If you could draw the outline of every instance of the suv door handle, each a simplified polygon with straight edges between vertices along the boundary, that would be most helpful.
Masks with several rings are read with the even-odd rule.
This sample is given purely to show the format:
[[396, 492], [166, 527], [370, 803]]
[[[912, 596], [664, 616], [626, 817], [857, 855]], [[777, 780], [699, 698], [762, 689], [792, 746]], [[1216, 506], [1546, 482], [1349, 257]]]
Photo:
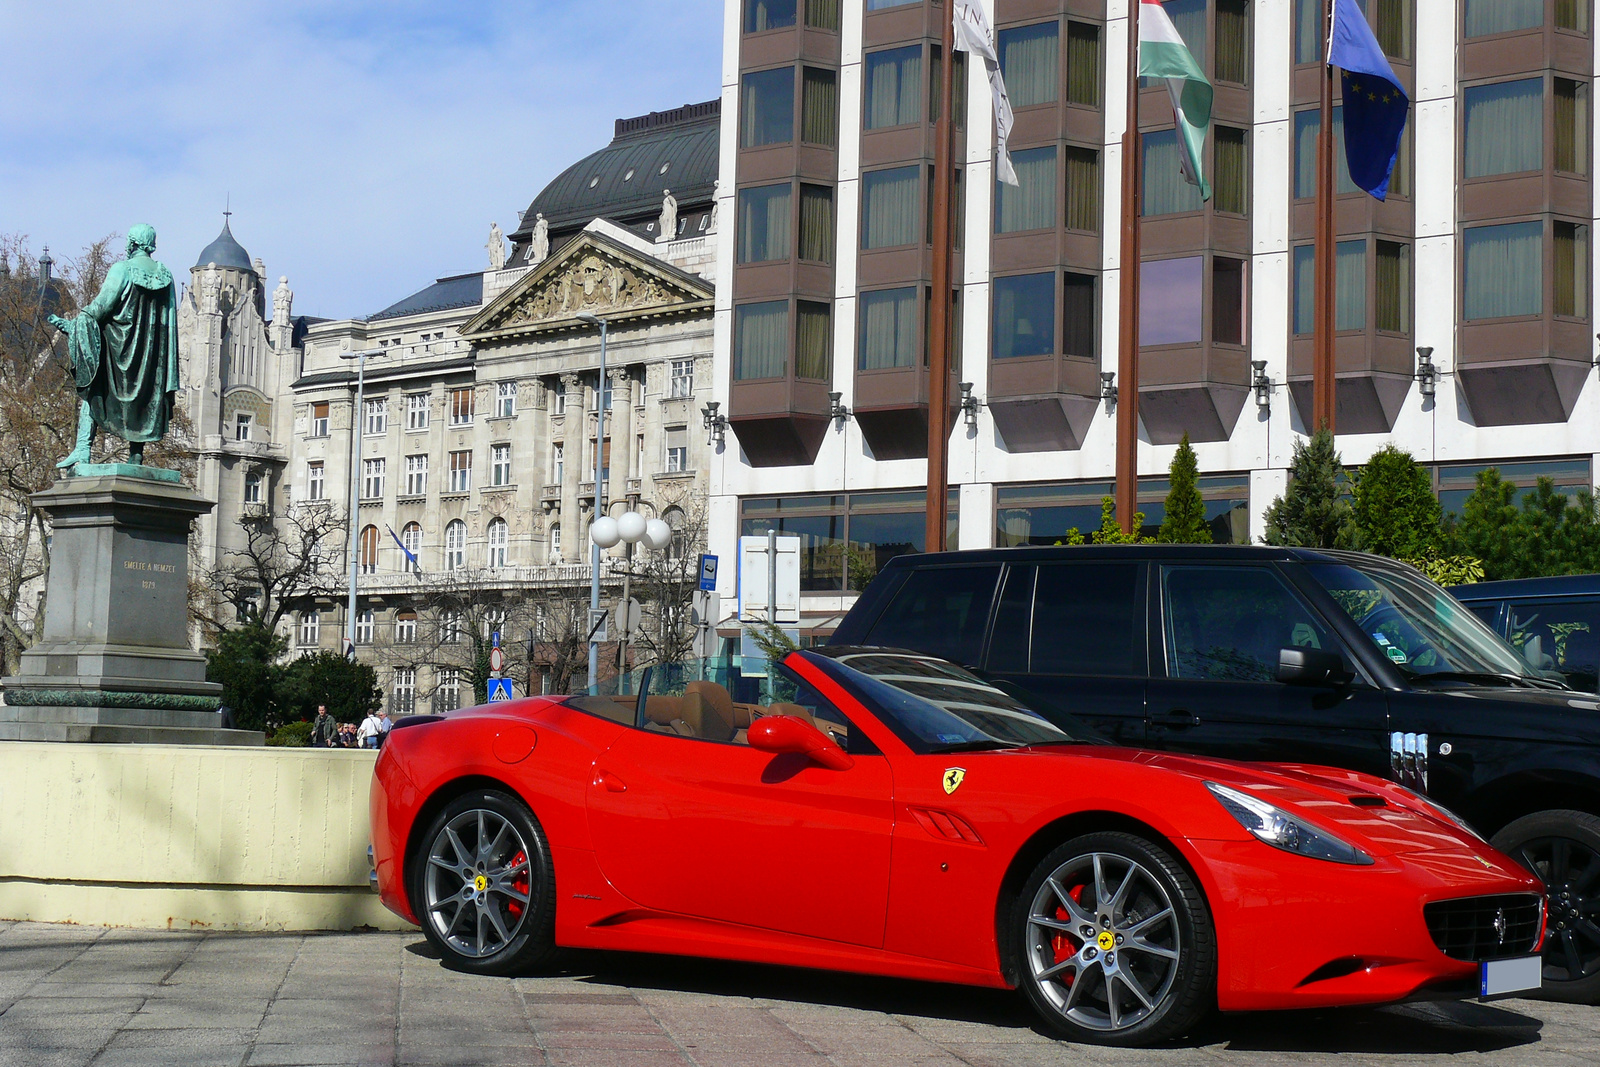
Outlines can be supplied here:
[[1177, 729], [1184, 729], [1198, 726], [1202, 723], [1199, 717], [1186, 709], [1176, 708], [1170, 710], [1154, 721], [1156, 725]]

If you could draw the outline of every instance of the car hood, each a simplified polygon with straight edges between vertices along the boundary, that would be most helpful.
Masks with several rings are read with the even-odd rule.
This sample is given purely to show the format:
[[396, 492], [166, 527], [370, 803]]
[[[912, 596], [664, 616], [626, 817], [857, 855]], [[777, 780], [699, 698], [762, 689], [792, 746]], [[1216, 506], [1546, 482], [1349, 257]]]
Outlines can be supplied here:
[[[1437, 812], [1411, 792], [1385, 780], [1354, 771], [1302, 765], [1245, 763], [1222, 759], [1132, 749], [1073, 746], [1038, 746], [1010, 753], [1056, 760], [1069, 755], [1081, 758], [1124, 761], [1183, 777], [1201, 785], [1212, 782], [1243, 791], [1331, 833], [1373, 855], [1391, 855], [1424, 851], [1469, 849], [1493, 856], [1497, 855], [1478, 837]], [[1216, 802], [1206, 793], [1207, 803]]]
[[1574, 690], [1526, 689], [1507, 686], [1441, 685], [1430, 687], [1417, 687], [1391, 696], [1392, 709], [1410, 706], [1440, 708], [1440, 701], [1452, 701], [1444, 715], [1461, 723], [1460, 732], [1510, 738], [1558, 741], [1565, 744], [1600, 745], [1600, 695]]

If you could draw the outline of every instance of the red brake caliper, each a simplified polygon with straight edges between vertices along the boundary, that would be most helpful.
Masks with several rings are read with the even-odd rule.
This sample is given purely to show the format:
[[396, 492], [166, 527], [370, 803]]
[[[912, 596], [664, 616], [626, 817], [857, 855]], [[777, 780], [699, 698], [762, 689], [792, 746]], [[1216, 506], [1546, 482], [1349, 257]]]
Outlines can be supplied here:
[[[525, 868], [512, 883], [514, 888], [520, 893], [526, 895], [530, 893], [531, 880], [529, 870]], [[520, 917], [524, 910], [524, 905], [519, 901], [513, 899], [507, 902], [507, 910], [512, 917]], [[524, 852], [518, 851], [511, 861], [513, 867], [519, 864], [526, 863], [527, 857]]]
[[[1055, 934], [1052, 938], [1053, 962], [1059, 964], [1077, 954], [1081, 947], [1081, 942], [1072, 935], [1062, 931]], [[1068, 894], [1075, 903], [1081, 903], [1081, 898], [1086, 886], [1078, 885], [1069, 890]], [[1070, 923], [1071, 917], [1064, 907], [1057, 906], [1054, 917], [1061, 922]], [[1067, 985], [1071, 985], [1075, 977], [1075, 971], [1058, 976], [1058, 980]]]

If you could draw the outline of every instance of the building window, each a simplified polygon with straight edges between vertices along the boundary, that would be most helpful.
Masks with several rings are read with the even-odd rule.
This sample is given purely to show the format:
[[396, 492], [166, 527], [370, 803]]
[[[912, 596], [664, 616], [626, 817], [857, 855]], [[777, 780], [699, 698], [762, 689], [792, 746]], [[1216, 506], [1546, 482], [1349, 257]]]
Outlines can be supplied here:
[[371, 608], [358, 613], [356, 619], [355, 640], [358, 645], [369, 645], [373, 643], [375, 630], [375, 613]]
[[1464, 230], [1464, 318], [1468, 320], [1539, 315], [1542, 309], [1542, 222], [1532, 221], [1490, 226], [1469, 227]]
[[830, 187], [801, 183], [800, 190], [799, 234], [799, 258], [803, 261], [832, 264], [834, 256], [835, 223], [833, 191]]
[[243, 502], [247, 504], [262, 504], [263, 490], [263, 475], [258, 471], [252, 471], [246, 475], [244, 486]]
[[425, 393], [410, 394], [406, 397], [407, 409], [407, 431], [426, 430], [429, 425], [429, 395]]
[[996, 277], [993, 283], [993, 351], [995, 359], [1048, 355], [1055, 352], [1055, 274], [1045, 273]]
[[1557, 171], [1581, 175], [1588, 173], [1589, 141], [1588, 97], [1589, 89], [1587, 84], [1556, 77], [1553, 82], [1554, 92], [1554, 118], [1553, 127], [1555, 158], [1554, 163]]
[[1543, 79], [1533, 78], [1471, 87], [1464, 89], [1464, 176], [1470, 178], [1541, 170], [1543, 166]]
[[1374, 325], [1380, 331], [1409, 334], [1411, 330], [1411, 282], [1410, 245], [1378, 240], [1376, 244]]
[[690, 359], [673, 359], [670, 364], [669, 397], [674, 398], [685, 398], [692, 397], [694, 393], [694, 360]]
[[511, 462], [511, 444], [496, 444], [491, 447], [491, 485], [499, 487], [513, 485]]
[[561, 527], [559, 523], [552, 523], [549, 529], [547, 556], [548, 562], [554, 563], [561, 561]]
[[[897, 555], [925, 550], [926, 492], [920, 489], [913, 491], [870, 492], [783, 497], [746, 497], [741, 500], [740, 534], [763, 535], [768, 528], [801, 538], [800, 583], [802, 591], [862, 590], [889, 559]], [[950, 516], [959, 517], [959, 493], [950, 493]], [[662, 517], [675, 530], [687, 534], [670, 511]], [[955, 522], [952, 518], [950, 544], [955, 547]], [[687, 543], [681, 551], [691, 550]]]
[[405, 610], [396, 612], [394, 638], [397, 644], [408, 644], [415, 643], [417, 634], [417, 616], [414, 611]]
[[419, 523], [411, 522], [404, 527], [401, 534], [401, 543], [404, 549], [420, 561], [420, 553], [422, 549], [422, 529]]
[[1213, 135], [1214, 173], [1213, 210], [1242, 216], [1248, 214], [1249, 198], [1249, 171], [1246, 130], [1216, 124]]
[[778, 300], [739, 305], [735, 310], [735, 335], [734, 380], [746, 380], [783, 377], [786, 372], [788, 301]]
[[862, 248], [867, 250], [917, 244], [920, 230], [918, 223], [921, 200], [920, 166], [914, 165], [868, 172], [862, 175]]
[[681, 508], [675, 506], [667, 509], [662, 517], [673, 533], [666, 550], [666, 557], [673, 560], [682, 559], [686, 553], [688, 541], [685, 516]]
[[841, 23], [841, 0], [805, 0], [805, 22], [808, 27], [839, 33]]
[[922, 104], [922, 46], [918, 44], [866, 54], [864, 68], [865, 90], [864, 128], [869, 130], [914, 124], [921, 122]]
[[1007, 92], [1014, 107], [1023, 107], [1054, 102], [1058, 97], [1060, 79], [1059, 64], [1059, 23], [1052, 21], [1033, 25], [1004, 29], [998, 32], [998, 49], [1001, 69]]
[[831, 348], [832, 342], [831, 305], [825, 303], [797, 300], [796, 339], [796, 377], [803, 379], [831, 381]]
[[1070, 356], [1093, 357], [1097, 355], [1095, 340], [1097, 316], [1096, 301], [1096, 280], [1094, 276], [1068, 272], [1064, 274], [1062, 315], [1063, 321], [1063, 354]]
[[1143, 192], [1142, 215], [1153, 216], [1201, 211], [1203, 206], [1199, 187], [1186, 180], [1180, 168], [1181, 161], [1187, 159], [1177, 129], [1152, 132], [1143, 135]]
[[310, 436], [314, 438], [329, 436], [329, 402], [317, 402], [312, 405]]
[[406, 496], [424, 496], [427, 490], [428, 458], [427, 454], [419, 454], [406, 456], [406, 471], [405, 492]]
[[921, 2], [921, 0], [866, 0], [866, 11], [870, 12], [908, 5], [908, 4]]
[[363, 460], [362, 499], [380, 499], [383, 495], [386, 466], [386, 460], [381, 458]]
[[496, 390], [496, 417], [506, 418], [513, 417], [516, 413], [517, 381], [502, 381], [497, 383]]
[[803, 67], [802, 87], [801, 134], [802, 142], [831, 148], [837, 146], [839, 122], [837, 75], [833, 70], [809, 67]]
[[1065, 225], [1067, 229], [1093, 233], [1099, 233], [1101, 224], [1100, 207], [1100, 153], [1092, 149], [1067, 146], [1062, 151], [1063, 167], [1065, 174]]
[[796, 24], [798, 0], [745, 0], [744, 9], [744, 33], [756, 33], [776, 29], [792, 27]]
[[1017, 150], [1010, 154], [1019, 184], [1013, 187], [997, 179], [994, 222], [996, 234], [1054, 228], [1056, 215], [1056, 146]]
[[1469, 38], [1509, 32], [1543, 26], [1545, 0], [1465, 0], [1464, 35]]
[[466, 565], [467, 528], [462, 520], [456, 519], [447, 524], [445, 542], [445, 570], [452, 571], [463, 569]]
[[507, 522], [501, 518], [496, 518], [489, 523], [487, 529], [488, 555], [487, 565], [491, 568], [505, 568], [508, 562], [509, 530]]
[[680, 473], [689, 470], [688, 461], [688, 432], [685, 426], [665, 428], [665, 446], [666, 472], [671, 473]]
[[377, 569], [379, 550], [379, 534], [375, 525], [367, 525], [360, 531], [358, 546], [358, 556], [359, 572], [364, 575], [375, 574]]
[[1587, 33], [1589, 20], [1589, 0], [1555, 0], [1555, 24], [1558, 29]]
[[451, 451], [449, 455], [450, 465], [448, 491], [454, 493], [461, 493], [469, 491], [471, 487], [472, 454], [470, 450]]
[[564, 480], [564, 446], [561, 442], [557, 442], [552, 445], [551, 484], [558, 485]]
[[1202, 340], [1202, 314], [1204, 295], [1204, 262], [1202, 256], [1146, 261], [1141, 264], [1140, 347], [1173, 344], [1195, 344]]
[[[1316, 173], [1317, 141], [1321, 115], [1315, 108], [1295, 112], [1295, 198], [1310, 199], [1316, 196]], [[1359, 192], [1349, 174], [1347, 159], [1341, 147], [1344, 142], [1342, 105], [1335, 105], [1332, 110], [1335, 165], [1335, 195]], [[1397, 185], [1400, 168], [1397, 162], [1396, 171]]]
[[236, 441], [248, 441], [252, 440], [253, 415], [248, 413], [237, 413], [235, 423]]
[[[1374, 36], [1385, 55], [1407, 61], [1411, 60], [1412, 17], [1411, 12], [1411, 0], [1376, 0], [1376, 6], [1369, 4], [1369, 20], [1375, 16]], [[1561, 0], [1557, 0], [1559, 12]]]
[[1212, 343], [1242, 346], [1245, 342], [1245, 265], [1243, 261], [1215, 255], [1212, 260]]
[[320, 612], [316, 610], [300, 612], [297, 638], [297, 642], [300, 647], [316, 647], [320, 640]]
[[391, 710], [395, 716], [414, 714], [415, 709], [416, 681], [416, 668], [406, 667], [399, 667], [394, 669], [391, 703]]
[[[1086, 535], [1100, 526], [1102, 498], [1113, 493], [1113, 483], [1109, 482], [1043, 483], [995, 487], [996, 547], [1060, 544], [1074, 528]], [[1249, 544], [1250, 491], [1248, 474], [1202, 475], [1197, 481], [1214, 544]], [[1164, 505], [1171, 484], [1165, 476], [1138, 478], [1137, 495], [1139, 509], [1145, 516], [1141, 534], [1154, 537], [1165, 516]]]
[[1066, 101], [1070, 104], [1099, 108], [1101, 101], [1100, 28], [1092, 24], [1068, 21]]
[[325, 465], [323, 461], [314, 461], [307, 464], [307, 498], [312, 501], [326, 500]]
[[565, 379], [558, 379], [552, 388], [551, 411], [552, 415], [564, 415], [566, 408], [566, 395], [567, 391]]
[[381, 435], [387, 432], [387, 399], [379, 399], [368, 399], [364, 401], [364, 434], [369, 435]]
[[790, 253], [791, 211], [792, 186], [788, 183], [739, 190], [738, 196], [739, 228], [738, 259], [739, 263], [753, 263], [787, 259]]
[[473, 420], [475, 409], [475, 390], [471, 387], [463, 387], [450, 390], [450, 425], [454, 426], [469, 425]]
[[1589, 226], [1555, 220], [1553, 224], [1553, 285], [1554, 315], [1584, 318], [1588, 316], [1588, 302]]
[[[1335, 331], [1363, 330], [1366, 324], [1366, 242], [1362, 240], [1337, 242], [1335, 260]], [[1313, 244], [1296, 245], [1293, 252], [1294, 288], [1294, 333], [1300, 336], [1313, 335], [1315, 328], [1315, 250]]]
[[433, 712], [438, 715], [461, 707], [461, 675], [460, 668], [439, 668], [437, 687], [433, 697]]
[[916, 362], [918, 328], [917, 287], [891, 289], [862, 292], [859, 297], [859, 318], [858, 370], [876, 370], [914, 366]]
[[1248, 0], [1217, 0], [1215, 16], [1216, 36], [1216, 53], [1214, 59], [1214, 75], [1216, 81], [1242, 85], [1248, 84], [1250, 61], [1250, 25]]
[[792, 142], [794, 122], [794, 71], [791, 66], [744, 74], [742, 80], [741, 147], [748, 148]]

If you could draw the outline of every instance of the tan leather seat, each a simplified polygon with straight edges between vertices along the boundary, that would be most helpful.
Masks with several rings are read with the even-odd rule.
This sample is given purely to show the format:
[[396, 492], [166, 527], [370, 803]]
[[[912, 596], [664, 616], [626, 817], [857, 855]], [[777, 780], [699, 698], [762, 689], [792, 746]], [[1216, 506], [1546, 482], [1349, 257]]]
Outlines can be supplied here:
[[682, 736], [695, 736], [695, 732], [684, 717], [684, 700], [680, 697], [661, 695], [650, 695], [645, 698], [646, 729], [653, 728], [662, 732], [669, 732]]
[[682, 700], [683, 718], [695, 735], [704, 739], [719, 741], [733, 741], [736, 731], [734, 707], [730, 693], [721, 685], [707, 681], [689, 682]]

